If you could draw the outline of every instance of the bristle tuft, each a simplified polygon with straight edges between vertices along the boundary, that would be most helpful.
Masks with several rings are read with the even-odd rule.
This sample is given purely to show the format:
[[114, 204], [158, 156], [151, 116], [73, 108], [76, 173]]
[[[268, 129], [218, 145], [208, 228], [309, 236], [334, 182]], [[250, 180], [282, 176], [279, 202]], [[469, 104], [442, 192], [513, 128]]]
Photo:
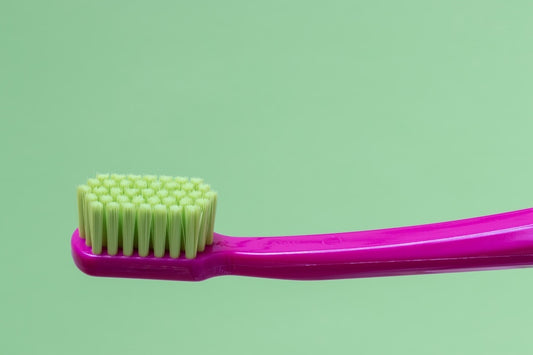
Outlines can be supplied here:
[[179, 201], [179, 203], [182, 207], [183, 206], [191, 205], [193, 202], [193, 200], [189, 197], [185, 197], [183, 198]]
[[145, 175], [144, 177], [143, 175], [143, 180], [147, 182], [147, 183], [151, 183], [157, 180], [157, 176], [155, 175]]
[[107, 238], [107, 253], [110, 255], [116, 255], [118, 251], [118, 245], [119, 223], [119, 204], [116, 202], [109, 202], [105, 207], [106, 232]]
[[165, 252], [166, 237], [167, 219], [167, 207], [161, 204], [158, 204], [153, 207], [153, 219], [154, 223], [153, 228], [153, 245], [154, 255], [157, 257], [163, 257]]
[[169, 194], [168, 190], [164, 189], [162, 189], [157, 192], [157, 196], [162, 199], [168, 196]]
[[185, 206], [184, 218], [185, 236], [184, 234], [185, 246], [185, 254], [186, 258], [191, 259], [196, 257], [198, 242], [198, 234], [200, 215], [200, 208], [194, 204]]
[[153, 196], [154, 196], [155, 192], [154, 190], [150, 188], [147, 188], [142, 190], [142, 196], [145, 198], [149, 198]]
[[136, 215], [135, 204], [128, 202], [121, 204], [122, 230], [122, 250], [124, 255], [129, 256], [133, 255], [134, 241], [135, 227], [136, 219]]
[[199, 199], [202, 195], [202, 193], [200, 191], [196, 190], [194, 191], [192, 191], [187, 195], [193, 200]]
[[174, 179], [170, 176], [160, 176], [159, 179], [160, 182], [164, 184], [169, 182], [173, 180]]
[[147, 256], [149, 252], [150, 246], [150, 237], [152, 217], [152, 212], [151, 205], [142, 203], [139, 207], [137, 214], [138, 238], [138, 252], [140, 256]]
[[95, 189], [93, 189], [93, 192], [97, 195], [101, 196], [102, 195], [108, 194], [108, 192], [109, 192], [107, 188], [103, 186], [100, 186]]
[[170, 206], [176, 204], [176, 198], [173, 196], [168, 196], [162, 199], [162, 203], [167, 206]]
[[130, 201], [129, 197], [124, 195], [119, 195], [117, 196], [116, 196], [115, 200], [119, 203], [123, 203], [128, 202]]
[[114, 200], [112, 196], [108, 195], [101, 195], [99, 198], [100, 202], [101, 202], [105, 205], [113, 201]]
[[145, 180], [140, 179], [135, 181], [135, 187], [142, 190], [148, 187], [148, 182]]
[[90, 230], [92, 246], [92, 250], [93, 254], [102, 254], [103, 238], [104, 219], [103, 208], [103, 203], [96, 201], [92, 201], [89, 206], [89, 216]]
[[193, 177], [195, 178], [191, 178], [190, 181], [194, 186], [197, 186], [203, 183], [204, 180], [201, 178]]
[[175, 177], [174, 180], [175, 181], [179, 184], [182, 185], [188, 182], [188, 178], [186, 177]]
[[134, 188], [127, 188], [126, 190], [125, 188], [124, 194], [130, 198], [131, 199], [132, 199], [139, 194], [139, 190]]
[[116, 181], [111, 179], [108, 179], [103, 181], [103, 186], [104, 186], [109, 189], [117, 185]]
[[137, 195], [132, 198], [132, 202], [136, 205], [138, 206], [139, 205], [145, 202], [145, 200], [142, 195]]
[[124, 189], [131, 188], [133, 184], [132, 180], [124, 179], [120, 181], [119, 186]]
[[91, 191], [91, 188], [87, 185], [80, 185], [77, 189], [77, 196], [78, 208], [79, 222], [78, 226], [80, 237], [85, 238], [86, 233], [85, 232], [85, 218], [84, 220], [85, 212], [85, 198], [87, 194]]
[[174, 181], [171, 181], [164, 184], [164, 188], [169, 191], [173, 191], [179, 188], [179, 184], [178, 183]]
[[125, 175], [119, 174], [111, 174], [111, 179], [115, 180], [117, 183], [124, 179], [125, 177]]
[[187, 192], [190, 192], [194, 190], [194, 185], [192, 183], [188, 182], [189, 183], [186, 183], [182, 185], [182, 189]]
[[148, 204], [149, 204], [153, 206], [159, 204], [160, 204], [161, 201], [159, 197], [157, 196], [153, 196], [151, 197], [147, 200]]
[[168, 227], [169, 253], [172, 258], [178, 258], [181, 250], [182, 230], [182, 222], [183, 206], [173, 205], [169, 207], [168, 216]]

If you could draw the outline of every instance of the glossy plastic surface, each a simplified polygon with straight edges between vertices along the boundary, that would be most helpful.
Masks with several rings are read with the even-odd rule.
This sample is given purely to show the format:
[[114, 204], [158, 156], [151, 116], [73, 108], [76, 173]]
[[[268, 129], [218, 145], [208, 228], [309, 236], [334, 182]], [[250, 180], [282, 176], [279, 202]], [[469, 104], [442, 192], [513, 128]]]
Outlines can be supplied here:
[[525, 267], [533, 266], [533, 208], [511, 212], [455, 221], [408, 227], [330, 234], [281, 237], [232, 237], [215, 234], [215, 243], [194, 259], [173, 259], [169, 257], [157, 258], [152, 254], [147, 257], [115, 255], [94, 255], [75, 229], [71, 242], [73, 258], [77, 266], [86, 273], [95, 276], [197, 281], [220, 275], [233, 275], [300, 280], [315, 280], [420, 274]]

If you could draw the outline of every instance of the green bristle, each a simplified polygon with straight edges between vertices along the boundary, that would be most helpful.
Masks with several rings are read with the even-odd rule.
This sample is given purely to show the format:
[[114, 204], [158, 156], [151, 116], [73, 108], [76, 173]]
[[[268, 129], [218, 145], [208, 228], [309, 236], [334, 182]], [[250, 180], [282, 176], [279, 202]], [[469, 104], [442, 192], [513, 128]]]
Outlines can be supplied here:
[[189, 197], [185, 197], [181, 199], [180, 198], [179, 203], [182, 207], [183, 206], [191, 205], [194, 201], [190, 198]]
[[113, 197], [109, 195], [102, 195], [100, 196], [99, 197], [99, 201], [103, 203], [105, 205], [113, 201], [114, 201]]
[[121, 174], [111, 174], [111, 179], [115, 180], [118, 183], [119, 182], [125, 178], [125, 175]]
[[142, 195], [137, 195], [132, 198], [132, 203], [136, 205], [137, 206], [145, 202], [145, 200]]
[[178, 201], [185, 197], [186, 195], [186, 193], [184, 191], [180, 190], [174, 190], [176, 191], [172, 191], [171, 195], [175, 197]]
[[154, 206], [161, 203], [161, 201], [159, 197], [157, 196], [153, 196], [151, 197], [147, 200], [148, 204], [152, 205], [153, 206]]
[[91, 234], [92, 250], [92, 254], [102, 254], [103, 236], [104, 219], [103, 212], [103, 203], [96, 201], [92, 201], [89, 206], [89, 221]]
[[77, 189], [77, 193], [78, 213], [79, 221], [78, 226], [79, 234], [81, 238], [85, 238], [86, 233], [85, 232], [85, 222], [84, 218], [85, 214], [84, 210], [85, 198], [86, 194], [90, 193], [91, 190], [89, 186], [85, 185], [80, 185]]
[[216, 213], [217, 197], [217, 193], [213, 191], [210, 191], [205, 194], [206, 198], [210, 201], [210, 217], [208, 223], [207, 231], [206, 244], [209, 245], [213, 244], [214, 230], [214, 226]]
[[199, 199], [194, 203], [201, 208], [201, 213], [200, 224], [198, 235], [199, 235], [198, 240], [198, 251], [201, 252], [205, 251], [208, 222], [208, 210], [210, 206], [210, 202], [206, 199]]
[[140, 180], [136, 180], [134, 184], [136, 188], [140, 189], [140, 190], [144, 189], [148, 187], [148, 185], [147, 181], [139, 179]]
[[132, 181], [135, 181], [141, 179], [141, 176], [139, 175], [131, 175], [131, 174], [127, 176], [128, 179]]
[[206, 184], [201, 184], [199, 185], [198, 186], [198, 191], [200, 191], [204, 194], [209, 191], [210, 191], [210, 185]]
[[133, 182], [130, 180], [124, 179], [119, 182], [119, 186], [124, 189], [124, 190], [132, 187], [133, 186]]
[[103, 219], [104, 219], [103, 223], [102, 238], [102, 245], [106, 247], [107, 247], [107, 230], [106, 225], [107, 227], [106, 215], [105, 211], [107, 204], [108, 204], [114, 201], [111, 195], [102, 195], [100, 197], [99, 195], [99, 200], [104, 206]]
[[95, 194], [99, 196], [108, 194], [109, 192], [109, 191], [106, 187], [102, 186], [100, 186], [93, 190], [93, 191]]
[[181, 247], [182, 222], [183, 214], [183, 206], [171, 205], [168, 211], [168, 221], [167, 232], [169, 245], [169, 253], [172, 258], [178, 258], [180, 253]]
[[147, 188], [142, 190], [142, 196], [146, 199], [151, 197], [154, 196], [155, 192], [154, 190], [150, 188]]
[[152, 182], [157, 181], [157, 175], [146, 175], [142, 177], [142, 180], [146, 181], [148, 184], [149, 186]]
[[191, 183], [189, 182], [182, 185], [182, 190], [188, 192], [190, 192], [194, 190], [194, 185]]
[[179, 188], [179, 184], [174, 181], [171, 181], [166, 183], [165, 182], [164, 187], [165, 189], [170, 192], [175, 190]]
[[111, 179], [108, 179], [103, 181], [103, 186], [109, 189], [111, 189], [113, 187], [117, 186], [117, 185], [116, 181], [115, 181]]
[[193, 177], [195, 178], [191, 178], [190, 181], [194, 186], [197, 186], [203, 183], [204, 180], [201, 178]]
[[186, 258], [191, 259], [196, 257], [197, 250], [198, 244], [198, 234], [200, 215], [201, 211], [199, 207], [195, 205], [187, 205], [184, 209], [184, 215], [183, 224], [185, 231], [184, 235], [185, 247], [185, 254]]
[[175, 177], [174, 180], [176, 182], [181, 185], [182, 185], [188, 182], [188, 178], [186, 177]]
[[160, 176], [158, 180], [164, 184], [172, 181], [174, 179], [170, 176]]
[[122, 194], [122, 189], [119, 187], [112, 187], [109, 194], [115, 199], [120, 195]]
[[172, 196], [168, 196], [162, 199], [162, 203], [167, 206], [170, 206], [176, 204], [176, 198]]
[[136, 213], [136, 209], [135, 204], [128, 202], [121, 204], [122, 228], [122, 250], [124, 255], [129, 256], [133, 254], [134, 241], [135, 229]]
[[109, 202], [105, 207], [105, 214], [107, 238], [107, 253], [110, 255], [116, 255], [118, 251], [119, 225], [119, 204], [115, 202]]
[[137, 214], [138, 242], [138, 251], [139, 255], [144, 257], [148, 255], [150, 250], [150, 237], [152, 217], [152, 212], [151, 205], [147, 204], [142, 204], [138, 207]]
[[130, 198], [130, 200], [134, 198], [135, 196], [139, 195], [139, 189], [132, 188], [128, 188], [124, 190], [124, 194]]
[[163, 184], [159, 181], [156, 181], [152, 182], [150, 186], [153, 190], [157, 191], [162, 188]]
[[98, 174], [97, 173], [96, 178], [99, 180], [103, 182], [104, 180], [109, 179], [110, 174]]
[[92, 189], [94, 190], [96, 188], [101, 185], [101, 184], [100, 180], [94, 178], [90, 178], [89, 180], [88, 178], [87, 185]]
[[85, 195], [84, 214], [85, 233], [86, 235], [85, 241], [87, 246], [91, 246], [92, 242], [91, 232], [90, 225], [90, 220], [89, 207], [92, 202], [97, 201], [98, 201], [98, 196], [93, 193], [89, 193]]
[[202, 196], [202, 192], [198, 191], [194, 190], [196, 191], [191, 191], [188, 195], [191, 199], [195, 200], [200, 198]]
[[162, 199], [168, 196], [169, 194], [168, 190], [163, 189], [158, 191], [157, 192], [157, 196]]
[[115, 199], [118, 203], [122, 203], [129, 202], [130, 200], [128, 196], [123, 195], [119, 195], [115, 197]]
[[155, 257], [160, 257], [164, 256], [166, 245], [167, 211], [166, 205], [158, 204], [153, 207], [153, 248]]

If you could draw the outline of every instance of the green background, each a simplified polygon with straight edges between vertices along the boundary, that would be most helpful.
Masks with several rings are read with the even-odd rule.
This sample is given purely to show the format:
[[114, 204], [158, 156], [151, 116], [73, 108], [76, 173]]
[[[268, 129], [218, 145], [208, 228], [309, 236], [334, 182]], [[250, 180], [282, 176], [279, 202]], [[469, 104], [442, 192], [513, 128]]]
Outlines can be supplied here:
[[0, 246], [0, 352], [7, 354], [149, 354], [299, 354], [347, 353], [366, 354], [524, 354], [532, 352], [533, 286], [531, 269], [439, 275], [315, 282], [297, 282], [225, 276], [197, 283], [91, 278], [77, 270], [70, 257], [69, 238], [77, 223], [75, 187], [97, 172], [148, 173], [204, 177], [220, 194], [216, 231], [235, 236], [281, 235], [345, 231], [433, 222], [520, 209], [533, 205], [533, 138], [533, 5], [528, 1], [0, 1], [0, 155], [1, 159]]

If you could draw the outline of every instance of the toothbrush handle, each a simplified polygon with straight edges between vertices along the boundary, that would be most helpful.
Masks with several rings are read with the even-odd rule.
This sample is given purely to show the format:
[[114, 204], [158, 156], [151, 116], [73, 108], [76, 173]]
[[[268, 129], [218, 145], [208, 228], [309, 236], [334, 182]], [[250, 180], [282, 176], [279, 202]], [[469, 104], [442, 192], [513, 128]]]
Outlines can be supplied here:
[[220, 256], [224, 255], [224, 274], [285, 279], [312, 280], [421, 274], [526, 267], [533, 266], [533, 208], [487, 216], [454, 221], [407, 227], [343, 233], [301, 236], [244, 238], [215, 235], [215, 243], [212, 251]]

